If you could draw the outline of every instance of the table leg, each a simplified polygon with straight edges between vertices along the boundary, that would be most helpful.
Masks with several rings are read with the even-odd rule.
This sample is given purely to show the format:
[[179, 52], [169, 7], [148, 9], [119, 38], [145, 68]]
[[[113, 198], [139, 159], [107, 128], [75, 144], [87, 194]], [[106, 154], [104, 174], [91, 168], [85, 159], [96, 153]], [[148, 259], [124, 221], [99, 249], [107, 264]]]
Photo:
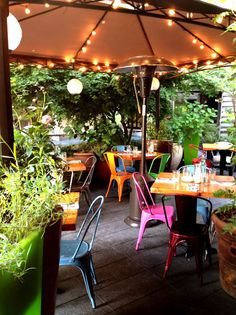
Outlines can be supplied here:
[[220, 153], [221, 156], [220, 161], [220, 175], [223, 175], [224, 173], [224, 171], [226, 163], [226, 159], [227, 151], [223, 150], [221, 150]]

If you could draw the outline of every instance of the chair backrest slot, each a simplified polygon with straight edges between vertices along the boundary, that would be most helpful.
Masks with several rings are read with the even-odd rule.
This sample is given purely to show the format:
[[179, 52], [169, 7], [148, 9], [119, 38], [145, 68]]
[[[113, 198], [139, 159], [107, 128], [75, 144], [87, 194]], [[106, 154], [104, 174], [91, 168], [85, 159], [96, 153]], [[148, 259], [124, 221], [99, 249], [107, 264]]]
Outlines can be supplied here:
[[[85, 217], [80, 227], [78, 234], [77, 233], [78, 244], [72, 257], [72, 261], [75, 259], [78, 252], [81, 246], [82, 242], [86, 240], [86, 241], [89, 245], [89, 250], [91, 250], [94, 242], [100, 217], [103, 203], [104, 203], [104, 198], [101, 194], [100, 196], [96, 197], [93, 201], [89, 207]], [[88, 236], [88, 232], [89, 230], [89, 234]]]

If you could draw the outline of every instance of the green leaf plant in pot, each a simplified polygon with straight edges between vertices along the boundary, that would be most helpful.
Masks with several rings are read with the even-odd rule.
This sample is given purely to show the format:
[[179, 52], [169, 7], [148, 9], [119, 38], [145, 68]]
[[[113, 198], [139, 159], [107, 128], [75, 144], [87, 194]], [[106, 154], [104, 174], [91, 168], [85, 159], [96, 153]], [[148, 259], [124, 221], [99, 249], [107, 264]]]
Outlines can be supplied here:
[[[44, 274], [44, 266], [48, 265], [50, 268], [50, 263], [47, 259], [44, 240], [48, 230], [57, 225], [62, 215], [62, 211], [56, 207], [56, 196], [61, 193], [62, 189], [61, 172], [60, 164], [55, 157], [53, 151], [53, 144], [49, 141], [48, 132], [43, 124], [39, 123], [29, 128], [26, 132], [17, 131], [15, 134], [15, 143], [10, 157], [1, 157], [0, 162], [0, 272], [0, 315], [7, 315], [19, 314], [24, 315], [33, 315], [50, 314], [44, 310], [44, 303], [42, 294]], [[53, 276], [56, 281], [59, 253], [58, 249], [55, 265], [52, 267], [56, 269], [47, 276], [47, 286], [50, 287]], [[55, 243], [48, 238], [46, 246], [51, 246], [48, 251], [52, 253], [59, 245], [59, 235]], [[49, 300], [54, 300], [56, 291], [49, 296], [48, 290], [46, 290]], [[1, 145], [7, 145], [2, 138]], [[60, 225], [59, 223], [58, 234], [60, 234]]]
[[194, 149], [189, 146], [191, 144], [195, 145], [195, 147], [199, 147], [200, 142], [201, 138], [209, 123], [213, 123], [213, 120], [216, 116], [216, 111], [208, 107], [207, 105], [197, 102], [191, 103], [187, 102], [184, 104], [176, 107], [172, 119], [168, 122], [170, 123], [173, 139], [176, 139], [180, 144], [182, 141], [184, 148], [184, 165], [192, 164], [192, 159], [197, 157], [198, 153], [198, 149]]
[[231, 203], [225, 205], [215, 210], [212, 216], [212, 221], [214, 222], [215, 226], [218, 243], [219, 273], [220, 271], [220, 282], [223, 289], [232, 297], [236, 298], [236, 191], [232, 189], [228, 188], [226, 189], [219, 190], [214, 193], [215, 197], [231, 198]]

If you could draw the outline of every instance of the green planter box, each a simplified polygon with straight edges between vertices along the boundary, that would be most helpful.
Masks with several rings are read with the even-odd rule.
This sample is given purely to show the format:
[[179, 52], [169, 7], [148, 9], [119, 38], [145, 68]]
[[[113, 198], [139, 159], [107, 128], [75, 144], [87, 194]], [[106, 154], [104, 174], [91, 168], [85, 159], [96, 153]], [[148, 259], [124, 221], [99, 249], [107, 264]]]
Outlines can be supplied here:
[[27, 268], [30, 268], [21, 280], [14, 278], [10, 273], [0, 271], [0, 315], [41, 315], [42, 286], [42, 268], [43, 246], [43, 239], [41, 231], [37, 231], [30, 234], [30, 236], [23, 240], [21, 243], [26, 255], [29, 249], [27, 261]]
[[197, 147], [199, 147], [200, 141], [200, 136], [196, 135], [194, 135], [191, 139], [187, 138], [185, 138], [183, 142], [184, 152], [184, 164], [186, 165], [190, 165], [192, 164], [192, 160], [193, 158], [197, 158], [198, 154], [198, 149], [190, 148], [189, 145], [192, 144], [196, 146]]

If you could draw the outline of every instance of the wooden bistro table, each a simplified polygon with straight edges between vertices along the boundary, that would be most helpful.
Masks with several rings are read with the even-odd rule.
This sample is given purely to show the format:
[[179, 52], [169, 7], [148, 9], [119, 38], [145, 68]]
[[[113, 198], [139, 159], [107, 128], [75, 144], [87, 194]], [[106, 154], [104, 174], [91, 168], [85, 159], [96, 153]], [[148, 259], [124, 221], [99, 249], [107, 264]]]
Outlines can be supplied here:
[[73, 183], [74, 173], [77, 172], [81, 172], [86, 170], [86, 167], [84, 163], [83, 163], [79, 160], [74, 157], [70, 157], [66, 158], [66, 167], [64, 172], [68, 172], [71, 173], [69, 187], [69, 192], [71, 191], [72, 183]]
[[151, 193], [162, 194], [183, 195], [187, 195], [203, 197], [207, 198], [214, 197], [214, 192], [220, 189], [230, 188], [232, 190], [236, 191], [236, 187], [235, 180], [233, 176], [216, 175], [214, 179], [215, 180], [211, 180], [207, 183], [202, 183], [197, 186], [193, 183], [186, 183], [181, 180], [182, 174], [180, 174], [180, 179], [177, 183], [172, 178], [172, 173], [167, 172], [163, 172], [158, 175], [158, 177], [151, 187]]
[[215, 143], [203, 143], [203, 151], [213, 151], [215, 150], [220, 152], [220, 157], [221, 155], [220, 162], [220, 175], [223, 175], [226, 163], [227, 150], [228, 151], [236, 152], [236, 149], [231, 145], [226, 145], [222, 142], [217, 142]]

